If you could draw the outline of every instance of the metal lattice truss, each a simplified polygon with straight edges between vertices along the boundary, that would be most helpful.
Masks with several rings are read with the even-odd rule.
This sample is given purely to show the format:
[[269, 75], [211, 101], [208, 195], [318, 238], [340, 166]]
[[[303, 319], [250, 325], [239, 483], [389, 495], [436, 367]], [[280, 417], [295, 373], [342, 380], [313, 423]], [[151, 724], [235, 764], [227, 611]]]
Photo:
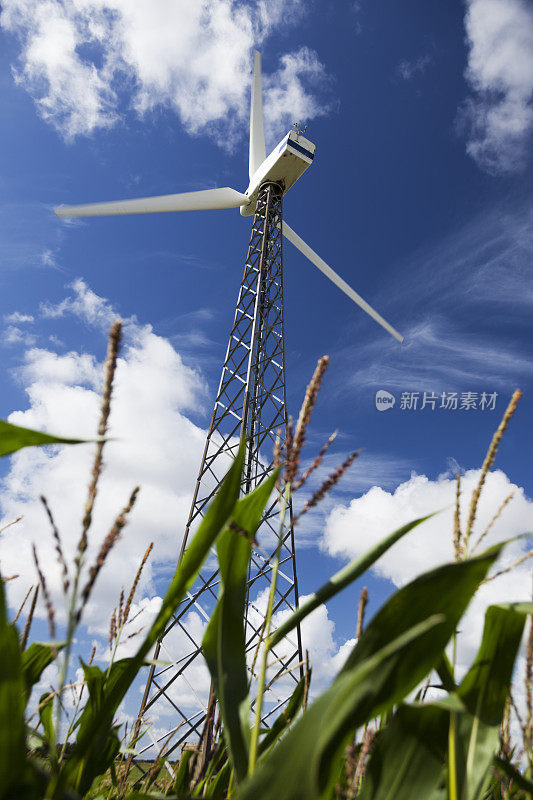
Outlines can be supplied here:
[[[189, 533], [194, 531], [237, 453], [241, 437], [246, 436], [248, 444], [241, 493], [249, 493], [272, 469], [272, 453], [279, 431], [283, 440], [287, 420], [286, 401], [283, 316], [282, 221], [282, 189], [270, 183], [262, 186], [259, 194], [244, 271], [220, 382], [180, 556], [185, 549]], [[214, 559], [209, 559], [193, 588], [178, 609], [156, 649], [139, 714], [139, 724], [150, 727], [137, 746], [137, 752], [172, 752], [185, 743], [199, 741], [208, 713], [212, 718], [214, 698], [201, 652], [203, 631], [216, 602], [219, 578]], [[259, 644], [280, 523], [278, 497], [272, 497], [257, 533], [258, 546], [253, 549], [249, 577], [246, 622], [246, 639], [249, 668]], [[300, 634], [299, 629], [281, 642], [271, 656], [263, 719], [266, 727], [279, 714], [302, 674], [302, 648]], [[274, 612], [274, 624], [297, 607], [298, 594], [291, 506], [284, 531]]]

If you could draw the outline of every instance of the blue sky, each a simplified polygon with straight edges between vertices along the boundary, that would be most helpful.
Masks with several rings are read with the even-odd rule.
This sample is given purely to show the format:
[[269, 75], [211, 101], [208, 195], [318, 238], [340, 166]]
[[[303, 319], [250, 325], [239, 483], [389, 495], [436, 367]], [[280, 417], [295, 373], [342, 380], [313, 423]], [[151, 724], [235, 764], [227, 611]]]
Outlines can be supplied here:
[[[116, 312], [129, 320], [123, 382], [135, 394], [135, 382], [152, 381], [152, 396], [116, 400], [124, 416], [124, 440], [134, 439], [139, 421], [151, 417], [149, 446], [155, 451], [136, 477], [135, 458], [140, 452], [116, 450], [110, 457], [109, 491], [101, 511], [119, 510], [132, 480], [154, 487], [162, 470], [165, 493], [158, 500], [153, 489], [145, 519], [165, 507], [159, 554], [156, 535], [139, 524], [131, 538], [136, 558], [152, 535], [156, 538], [154, 566], [142, 587], [147, 600], [161, 592], [179, 539], [230, 326], [251, 224], [235, 210], [59, 222], [51, 208], [56, 205], [230, 186], [243, 191], [247, 184], [249, 70], [254, 45], [263, 55], [267, 150], [280, 140], [294, 120], [307, 124], [307, 135], [317, 146], [314, 164], [286, 197], [283, 212], [291, 227], [406, 337], [401, 346], [349, 301], [288, 243], [284, 248], [288, 406], [296, 414], [306, 384], [320, 354], [332, 356], [310, 437], [310, 456], [335, 427], [340, 431], [329, 466], [360, 446], [364, 452], [345, 484], [299, 532], [299, 583], [304, 594], [402, 516], [447, 505], [453, 500], [453, 474], [464, 471], [472, 486], [492, 432], [516, 386], [525, 393], [496, 460], [501, 471], [487, 490], [486, 520], [514, 485], [509, 521], [495, 536], [527, 530], [532, 492], [532, 132], [533, 14], [525, 0], [331, 4], [280, 0], [268, 5], [212, 0], [197, 6], [161, 0], [131, 7], [121, 0], [95, 0], [79, 5], [55, 0], [8, 0], [0, 17], [0, 331], [2, 387], [0, 415], [60, 432], [90, 434], [100, 365], [105, 354], [105, 329]], [[51, 486], [68, 531], [80, 515], [59, 480], [78, 473], [83, 486], [84, 454], [54, 471], [53, 456], [26, 456], [5, 467], [3, 517], [24, 506], [26, 525], [19, 540], [35, 538], [31, 490]], [[495, 410], [401, 410], [403, 391], [497, 393]], [[322, 650], [324, 680], [341, 647], [353, 635], [358, 585], [329, 607]], [[373, 609], [395, 585], [411, 576], [413, 564], [431, 566], [433, 556], [418, 542], [367, 580]], [[117, 574], [105, 582], [88, 639], [101, 633], [112, 593], [116, 594]], [[530, 571], [524, 566], [506, 587], [527, 598]], [[391, 411], [376, 411], [375, 394], [381, 388], [395, 395]], [[14, 554], [15, 538], [3, 541], [2, 560]], [[158, 449], [166, 440], [176, 445], [157, 460]], [[446, 543], [448, 517], [434, 540]], [[447, 543], [433, 549], [446, 557]], [[373, 485], [390, 494], [377, 497]]]

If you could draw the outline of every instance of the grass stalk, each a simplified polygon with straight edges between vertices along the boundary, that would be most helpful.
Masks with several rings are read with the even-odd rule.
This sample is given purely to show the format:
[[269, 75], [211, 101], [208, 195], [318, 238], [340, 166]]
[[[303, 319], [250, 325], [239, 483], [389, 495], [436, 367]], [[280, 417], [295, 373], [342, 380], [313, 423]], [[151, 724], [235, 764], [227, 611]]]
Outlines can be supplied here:
[[285, 518], [291, 491], [290, 483], [287, 481], [285, 485], [281, 500], [279, 537], [272, 567], [271, 581], [264, 627], [264, 645], [261, 657], [259, 676], [255, 707], [255, 716], [251, 734], [248, 774], [252, 775], [255, 769], [257, 759], [259, 734], [266, 681], [267, 664], [272, 617], [279, 567], [280, 555], [285, 525]]
[[33, 618], [38, 597], [40, 588], [39, 582], [35, 587], [34, 593], [32, 601], [23, 632], [21, 636], [20, 643], [20, 647], [21, 651], [24, 651], [26, 647]]
[[476, 551], [493, 526], [496, 521], [501, 515], [504, 509], [514, 496], [514, 492], [511, 492], [505, 499], [500, 506], [494, 515], [485, 529], [481, 534], [472, 548], [472, 552]]
[[366, 587], [363, 587], [360, 596], [358, 608], [357, 622], [356, 633], [356, 640], [359, 641], [363, 631], [364, 620], [365, 616], [365, 612], [368, 601], [368, 591]]
[[19, 618], [31, 593], [34, 588], [34, 585], [31, 585], [26, 594], [23, 600], [21, 605], [20, 605], [12, 624], [15, 625]]
[[457, 771], [456, 746], [456, 713], [451, 710], [448, 738], [448, 796], [449, 800], [459, 800], [458, 790]]
[[98, 483], [103, 464], [103, 453], [108, 427], [114, 378], [115, 374], [122, 331], [122, 324], [121, 320], [116, 320], [111, 327], [109, 335], [101, 409], [98, 430], [98, 438], [86, 503], [82, 523], [82, 530], [76, 553], [74, 574], [67, 612], [67, 633], [60, 674], [58, 702], [56, 703], [54, 731], [59, 732], [61, 720], [61, 705], [59, 700], [61, 696], [62, 688], [65, 684], [75, 630], [79, 621], [77, 609], [80, 581], [86, 552], [88, 544], [88, 532], [91, 526], [93, 509], [98, 487]]
[[456, 496], [455, 500], [454, 523], [453, 539], [454, 555], [455, 562], [461, 561], [462, 549], [462, 538], [460, 520], [460, 505], [461, 483], [461, 479], [460, 474], [457, 474], [456, 479]]
[[[86, 683], [85, 679], [81, 683], [81, 687], [75, 705], [73, 714], [66, 734], [63, 743], [58, 760], [60, 764], [64, 757], [67, 744], [70, 736], [74, 729], [77, 720], [79, 709], [83, 695], [83, 693]], [[96, 652], [96, 646], [93, 646], [92, 652], [88, 662], [89, 667], [92, 663]], [[79, 684], [71, 684], [71, 686], [75, 686]]]
[[493, 436], [483, 463], [481, 470], [480, 478], [472, 496], [466, 528], [464, 536], [464, 552], [467, 552], [472, 529], [476, 516], [477, 508], [482, 489], [484, 485], [487, 474], [492, 467], [503, 435], [508, 425], [516, 410], [517, 405], [523, 393], [518, 389], [513, 392], [511, 399], [500, 424]]

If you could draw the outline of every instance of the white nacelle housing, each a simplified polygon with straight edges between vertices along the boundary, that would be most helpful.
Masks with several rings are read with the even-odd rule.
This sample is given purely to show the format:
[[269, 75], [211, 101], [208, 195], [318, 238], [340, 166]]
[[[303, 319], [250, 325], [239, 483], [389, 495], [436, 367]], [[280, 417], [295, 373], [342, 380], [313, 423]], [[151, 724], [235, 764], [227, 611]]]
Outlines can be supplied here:
[[241, 207], [241, 215], [246, 216], [252, 215], [255, 211], [258, 192], [260, 185], [268, 181], [280, 184], [285, 194], [305, 171], [314, 159], [315, 145], [296, 131], [290, 131], [263, 162], [251, 178], [249, 186], [245, 194], [250, 198], [250, 202]]

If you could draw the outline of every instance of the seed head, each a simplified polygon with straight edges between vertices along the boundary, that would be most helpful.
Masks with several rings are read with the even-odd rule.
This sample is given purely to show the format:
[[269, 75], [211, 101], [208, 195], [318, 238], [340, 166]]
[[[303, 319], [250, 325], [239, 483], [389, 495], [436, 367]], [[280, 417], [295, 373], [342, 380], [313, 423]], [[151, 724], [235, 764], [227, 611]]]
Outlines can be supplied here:
[[339, 481], [358, 455], [360, 451], [355, 451], [348, 456], [348, 458], [341, 464], [335, 470], [323, 483], [317, 491], [313, 494], [311, 498], [304, 506], [302, 510], [295, 519], [295, 522], [305, 513], [311, 508], [317, 505], [323, 498]]

